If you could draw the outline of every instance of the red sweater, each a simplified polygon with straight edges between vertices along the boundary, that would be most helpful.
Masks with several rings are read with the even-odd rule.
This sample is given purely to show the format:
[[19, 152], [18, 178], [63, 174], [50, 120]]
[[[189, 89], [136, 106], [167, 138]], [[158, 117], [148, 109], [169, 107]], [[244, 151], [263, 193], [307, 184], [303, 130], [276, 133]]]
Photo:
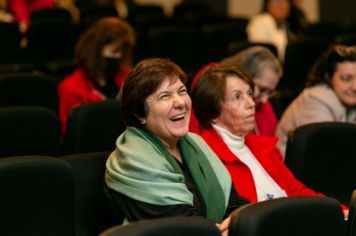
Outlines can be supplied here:
[[[260, 136], [250, 134], [245, 137], [245, 143], [262, 166], [277, 184], [286, 192], [288, 196], [300, 196], [304, 195], [317, 196], [324, 196], [323, 194], [317, 193], [307, 187], [302, 183], [296, 179], [289, 169], [285, 165], [282, 160], [281, 156], [276, 147], [277, 138]], [[213, 127], [200, 133], [203, 138], [222, 161], [228, 170], [232, 178], [233, 184], [240, 195], [248, 199], [252, 202], [256, 202], [257, 200], [256, 186], [250, 169], [233, 154]]]
[[[107, 99], [106, 96], [96, 89], [93, 82], [88, 78], [86, 74], [82, 68], [78, 68], [70, 75], [63, 80], [58, 86], [57, 91], [59, 99], [59, 117], [61, 124], [62, 132], [64, 133], [66, 125], [67, 120], [67, 116], [71, 109], [78, 105], [93, 102], [105, 100]], [[119, 75], [115, 79], [115, 83], [119, 89], [120, 88], [124, 80], [129, 72], [130, 72], [131, 68], [126, 66], [122, 66]]]

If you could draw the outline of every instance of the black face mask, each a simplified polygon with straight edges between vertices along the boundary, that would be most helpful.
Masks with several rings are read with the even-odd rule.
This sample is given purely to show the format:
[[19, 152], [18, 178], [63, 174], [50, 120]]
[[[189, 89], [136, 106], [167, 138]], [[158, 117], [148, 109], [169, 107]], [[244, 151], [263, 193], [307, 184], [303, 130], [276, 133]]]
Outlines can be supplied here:
[[104, 57], [105, 63], [105, 76], [108, 81], [111, 80], [112, 80], [119, 74], [120, 70], [121, 58], [109, 57]]

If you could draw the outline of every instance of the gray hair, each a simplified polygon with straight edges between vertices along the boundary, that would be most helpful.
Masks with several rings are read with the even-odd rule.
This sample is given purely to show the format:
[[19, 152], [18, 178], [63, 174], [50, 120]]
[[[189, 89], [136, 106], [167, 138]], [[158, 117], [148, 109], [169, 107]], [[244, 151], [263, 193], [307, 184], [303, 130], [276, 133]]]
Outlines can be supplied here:
[[262, 46], [254, 46], [243, 50], [232, 56], [227, 58], [221, 61], [221, 65], [228, 66], [239, 66], [248, 74], [254, 79], [260, 77], [262, 72], [265, 67], [270, 67], [280, 78], [283, 72], [281, 64], [276, 56], [268, 49]]

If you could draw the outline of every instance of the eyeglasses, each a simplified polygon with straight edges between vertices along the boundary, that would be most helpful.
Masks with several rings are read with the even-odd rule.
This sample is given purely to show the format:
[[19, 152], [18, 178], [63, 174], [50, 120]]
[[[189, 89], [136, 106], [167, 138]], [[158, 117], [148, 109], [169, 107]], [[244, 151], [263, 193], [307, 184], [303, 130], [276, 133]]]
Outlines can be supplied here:
[[257, 85], [255, 85], [257, 90], [259, 91], [258, 96], [256, 96], [257, 98], [263, 96], [263, 95], [267, 95], [268, 97], [272, 97], [276, 95], [276, 91], [274, 90], [272, 90], [269, 88]]

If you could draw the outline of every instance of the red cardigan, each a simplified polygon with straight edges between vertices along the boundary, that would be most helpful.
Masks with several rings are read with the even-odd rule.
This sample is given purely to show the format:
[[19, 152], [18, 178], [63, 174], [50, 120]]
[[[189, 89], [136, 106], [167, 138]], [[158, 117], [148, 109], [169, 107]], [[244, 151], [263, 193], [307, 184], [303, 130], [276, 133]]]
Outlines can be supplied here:
[[[92, 81], [88, 78], [86, 74], [82, 68], [78, 68], [70, 75], [60, 82], [58, 86], [57, 91], [59, 99], [59, 117], [61, 124], [62, 132], [64, 134], [67, 120], [67, 116], [71, 109], [78, 105], [93, 102], [99, 101], [106, 100], [106, 96], [96, 89]], [[120, 88], [124, 80], [131, 69], [131, 68], [126, 66], [122, 66], [119, 75], [115, 79], [115, 84]]]
[[[294, 177], [290, 170], [286, 167], [281, 158], [281, 155], [275, 147], [276, 146], [277, 138], [259, 136], [250, 134], [245, 137], [245, 143], [266, 171], [281, 188], [286, 192], [288, 196], [300, 196], [304, 195], [317, 196], [324, 196], [323, 194], [317, 193], [308, 188]], [[250, 169], [233, 154], [213, 127], [207, 130], [203, 130], [200, 134], [203, 138], [222, 161], [228, 170], [232, 178], [233, 184], [240, 195], [248, 199], [252, 202], [257, 202], [257, 198], [256, 187]]]

